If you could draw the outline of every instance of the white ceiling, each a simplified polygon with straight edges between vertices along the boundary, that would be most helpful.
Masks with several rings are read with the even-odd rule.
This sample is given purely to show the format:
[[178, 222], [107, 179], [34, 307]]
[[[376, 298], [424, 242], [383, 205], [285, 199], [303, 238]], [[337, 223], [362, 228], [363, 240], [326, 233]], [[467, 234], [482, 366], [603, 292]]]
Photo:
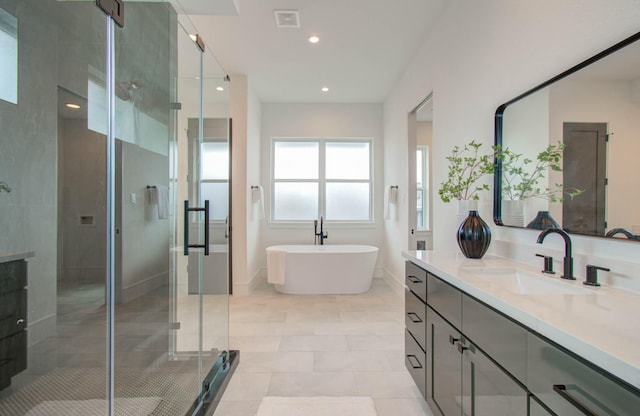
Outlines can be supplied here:
[[[237, 0], [239, 12], [238, 16], [215, 16], [190, 14], [190, 19], [227, 74], [245, 74], [261, 102], [286, 103], [383, 103], [408, 62], [426, 38], [429, 30], [445, 7], [446, 0]], [[277, 10], [290, 9], [299, 11], [300, 28], [277, 29], [273, 11]], [[312, 34], [318, 35], [321, 41], [313, 46], [306, 39]], [[195, 2], [207, 3], [215, 0], [188, 0], [195, 11]], [[325, 94], [319, 90], [327, 85], [331, 90]]]

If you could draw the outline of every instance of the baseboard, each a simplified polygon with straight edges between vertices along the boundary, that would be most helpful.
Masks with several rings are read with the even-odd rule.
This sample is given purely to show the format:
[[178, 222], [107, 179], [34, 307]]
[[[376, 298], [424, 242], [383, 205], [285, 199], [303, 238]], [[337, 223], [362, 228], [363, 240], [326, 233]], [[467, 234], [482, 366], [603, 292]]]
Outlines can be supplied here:
[[150, 292], [155, 289], [162, 286], [168, 282], [168, 272], [164, 272], [122, 289], [120, 294], [116, 298], [118, 303], [127, 303]]
[[237, 283], [233, 282], [233, 295], [244, 296], [252, 294], [255, 291], [256, 287], [266, 280], [266, 268], [260, 268], [252, 275], [248, 282]]
[[40, 319], [36, 321], [29, 321], [27, 334], [28, 338], [28, 346], [32, 346], [42, 341], [56, 336], [57, 318], [57, 314], [52, 314]]
[[385, 268], [383, 277], [386, 283], [390, 286], [394, 293], [398, 294], [400, 296], [404, 296], [405, 287], [404, 282], [404, 278], [401, 280], [396, 278], [389, 270]]

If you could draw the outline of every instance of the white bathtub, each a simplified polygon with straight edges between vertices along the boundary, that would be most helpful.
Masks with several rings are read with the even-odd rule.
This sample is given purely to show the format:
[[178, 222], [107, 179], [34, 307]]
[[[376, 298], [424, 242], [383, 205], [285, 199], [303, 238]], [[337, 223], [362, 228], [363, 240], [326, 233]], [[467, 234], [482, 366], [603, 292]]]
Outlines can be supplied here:
[[278, 292], [290, 294], [353, 294], [366, 292], [370, 289], [377, 258], [378, 248], [373, 246], [361, 245], [280, 245], [267, 247], [268, 279]]

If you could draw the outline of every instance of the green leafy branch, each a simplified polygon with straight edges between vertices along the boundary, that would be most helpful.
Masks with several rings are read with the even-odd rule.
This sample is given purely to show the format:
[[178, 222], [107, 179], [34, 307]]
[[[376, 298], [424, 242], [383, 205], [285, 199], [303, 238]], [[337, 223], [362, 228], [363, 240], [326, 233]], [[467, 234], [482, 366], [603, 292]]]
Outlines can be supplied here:
[[446, 181], [442, 182], [438, 193], [443, 202], [449, 202], [452, 200], [478, 200], [480, 191], [488, 190], [490, 189], [488, 184], [475, 185], [483, 177], [494, 173], [495, 167], [495, 153], [480, 155], [480, 147], [483, 145], [473, 140], [463, 147], [455, 146], [452, 151], [450, 156], [445, 158], [449, 161], [448, 172], [448, 177]]
[[560, 142], [554, 145], [550, 145], [536, 156], [535, 161], [519, 153], [515, 153], [507, 148], [502, 149], [498, 146], [494, 146], [496, 158], [502, 161], [502, 192], [505, 199], [522, 200], [532, 197], [546, 199], [552, 202], [562, 202], [565, 197], [573, 198], [585, 191], [572, 188], [565, 188], [562, 183], [556, 183], [551, 187], [541, 187], [539, 183], [545, 176], [548, 171], [562, 172], [562, 152], [566, 146]]
[[4, 191], [5, 192], [9, 193], [12, 190], [6, 182], [2, 181], [0, 181], [0, 193]]

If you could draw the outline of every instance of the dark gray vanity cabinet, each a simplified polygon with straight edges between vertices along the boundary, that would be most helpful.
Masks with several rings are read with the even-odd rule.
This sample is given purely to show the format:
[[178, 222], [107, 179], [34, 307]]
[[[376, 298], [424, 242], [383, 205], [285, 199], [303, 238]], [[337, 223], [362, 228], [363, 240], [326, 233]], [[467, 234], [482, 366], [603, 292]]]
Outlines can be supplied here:
[[405, 366], [414, 380], [422, 395], [426, 397], [426, 321], [426, 288], [427, 272], [409, 262], [406, 262], [405, 277], [406, 288], [405, 295]]
[[[469, 301], [462, 292], [428, 273], [427, 285], [428, 291], [427, 334], [428, 350], [432, 353], [427, 357], [428, 381], [427, 399], [433, 409], [438, 409], [442, 415], [506, 416], [527, 415], [528, 392], [506, 371], [476, 345], [465, 332], [467, 326], [465, 308]], [[480, 309], [486, 307], [478, 303], [472, 303], [471, 312], [479, 314], [469, 321], [473, 324], [477, 322], [480, 318], [484, 327], [491, 327], [491, 315]], [[526, 356], [523, 349], [523, 361]], [[483, 341], [484, 336], [478, 338]]]
[[527, 385], [530, 391], [538, 397], [541, 401], [558, 415], [576, 416], [591, 415], [611, 415], [628, 416], [640, 414], [640, 395], [631, 388], [603, 373], [597, 370], [566, 352], [561, 348], [530, 332], [528, 336], [527, 372]]
[[638, 390], [577, 356], [473, 297], [426, 271], [416, 271], [412, 263], [411, 275], [426, 279], [426, 348], [419, 350], [426, 352], [426, 398], [433, 411], [441, 416], [550, 416], [634, 416], [640, 414], [640, 394]]
[[26, 369], [27, 363], [27, 338], [26, 334], [27, 292], [27, 263], [23, 259], [0, 263], [0, 390], [10, 385], [12, 376]]

